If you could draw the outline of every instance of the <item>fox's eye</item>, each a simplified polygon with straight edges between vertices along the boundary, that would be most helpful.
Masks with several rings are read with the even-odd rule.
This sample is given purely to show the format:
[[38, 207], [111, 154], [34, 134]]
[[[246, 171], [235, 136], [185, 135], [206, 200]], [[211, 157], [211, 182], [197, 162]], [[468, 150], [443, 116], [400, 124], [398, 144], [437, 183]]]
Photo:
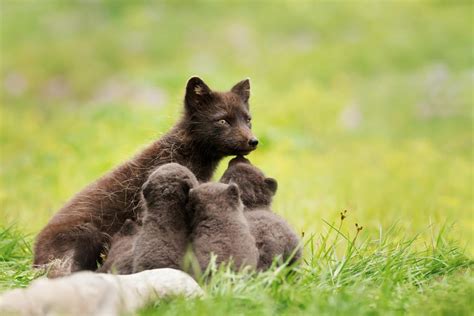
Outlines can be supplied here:
[[218, 121], [218, 124], [222, 125], [226, 125], [229, 123], [224, 119], [222, 119]]
[[246, 121], [248, 123], [252, 122], [251, 121], [251, 118], [247, 118]]

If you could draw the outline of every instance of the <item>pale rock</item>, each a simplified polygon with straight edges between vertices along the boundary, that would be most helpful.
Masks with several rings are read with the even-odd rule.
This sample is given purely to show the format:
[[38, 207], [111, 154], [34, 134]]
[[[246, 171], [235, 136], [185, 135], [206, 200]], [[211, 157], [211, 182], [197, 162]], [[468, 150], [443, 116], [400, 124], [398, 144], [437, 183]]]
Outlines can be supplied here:
[[97, 273], [86, 271], [76, 273], [62, 278], [50, 279], [44, 277], [34, 281], [27, 289], [17, 289], [4, 293], [0, 298], [0, 315], [118, 315], [132, 313], [149, 303], [168, 296], [198, 297], [203, 295], [203, 291], [192, 277], [181, 271], [173, 269], [166, 268], [143, 271], [139, 273], [128, 275], [117, 275]]

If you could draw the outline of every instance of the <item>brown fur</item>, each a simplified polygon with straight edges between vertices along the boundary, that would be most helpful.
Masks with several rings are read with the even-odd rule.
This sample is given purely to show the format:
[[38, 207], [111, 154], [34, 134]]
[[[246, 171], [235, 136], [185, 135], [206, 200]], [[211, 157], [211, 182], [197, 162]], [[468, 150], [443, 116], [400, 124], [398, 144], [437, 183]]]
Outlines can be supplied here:
[[256, 268], [257, 264], [258, 254], [255, 244], [255, 240], [250, 233], [248, 224], [243, 214], [243, 208], [238, 187], [234, 184], [228, 185], [220, 183], [205, 183], [190, 191], [190, 206], [194, 213], [191, 238], [193, 251], [196, 257], [202, 271], [204, 271], [210, 262], [211, 253], [217, 256], [216, 261], [217, 264], [232, 261], [235, 268], [239, 269], [245, 266]]
[[113, 237], [111, 241], [111, 245], [104, 263], [98, 270], [98, 272], [110, 272], [120, 274], [131, 274], [133, 271], [133, 248], [137, 233], [139, 229], [139, 225], [134, 221], [127, 219], [121, 229]]
[[246, 159], [242, 157], [236, 157], [229, 162], [229, 166], [222, 177], [221, 182], [228, 183], [235, 182], [241, 189], [241, 197], [244, 204], [246, 212], [244, 214], [249, 224], [251, 232], [255, 239], [259, 251], [258, 270], [265, 270], [269, 268], [276, 257], [280, 257], [280, 262], [288, 260], [292, 263], [298, 261], [301, 257], [300, 241], [296, 234], [293, 230], [283, 218], [272, 212], [271, 207], [272, 199], [277, 189], [277, 183], [275, 179], [265, 177], [262, 171], [255, 167]]
[[102, 237], [112, 236], [121, 228], [126, 219], [136, 220], [142, 209], [140, 198], [141, 187], [153, 170], [166, 163], [176, 162], [189, 168], [201, 182], [210, 179], [219, 161], [226, 155], [245, 154], [256, 148], [256, 140], [250, 129], [248, 97], [250, 88], [248, 79], [241, 81], [228, 92], [223, 93], [211, 91], [201, 79], [194, 77], [189, 80], [186, 88], [184, 112], [179, 122], [164, 136], [146, 148], [133, 158], [105, 175], [78, 193], [53, 217], [37, 237], [34, 252], [34, 265], [44, 265], [55, 259], [63, 260], [72, 256], [73, 260], [67, 270], [57, 273], [64, 274], [85, 269], [94, 270], [100, 254], [104, 246], [108, 246], [108, 241]]
[[175, 163], [171, 163], [159, 167], [150, 177], [143, 187], [143, 196], [145, 201], [146, 209], [143, 225], [136, 238], [133, 253], [133, 272], [139, 272], [145, 270], [159, 268], [173, 268], [178, 269], [182, 267], [184, 255], [187, 247], [190, 233], [189, 221], [190, 217], [187, 206], [189, 190], [197, 186], [198, 182], [194, 174], [185, 167]]

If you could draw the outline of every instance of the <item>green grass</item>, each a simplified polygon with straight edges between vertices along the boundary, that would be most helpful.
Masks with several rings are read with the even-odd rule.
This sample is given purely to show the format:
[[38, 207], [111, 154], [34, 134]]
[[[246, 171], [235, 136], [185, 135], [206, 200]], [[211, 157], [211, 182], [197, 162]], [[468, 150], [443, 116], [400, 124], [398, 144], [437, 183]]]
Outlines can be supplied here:
[[[374, 2], [310, 2], [302, 1], [217, 3], [210, 1], [131, 2], [127, 1], [79, 2], [28, 2], [0, 1], [0, 80], [0, 289], [26, 286], [36, 275], [30, 268], [32, 238], [62, 204], [78, 190], [124, 160], [170, 128], [180, 113], [185, 81], [197, 73], [212, 87], [222, 91], [246, 76], [252, 77], [251, 107], [255, 131], [262, 145], [248, 158], [280, 183], [274, 206], [275, 211], [286, 218], [306, 238], [305, 263], [290, 273], [285, 269], [249, 276], [218, 272], [206, 287], [209, 296], [202, 300], [171, 299], [146, 308], [142, 314], [326, 314], [468, 314], [472, 310], [473, 282], [472, 266], [474, 219], [473, 183], [472, 4], [466, 1]], [[346, 208], [349, 215], [339, 233], [323, 220], [339, 225], [338, 213]], [[355, 222], [364, 227], [354, 244]], [[225, 170], [222, 162], [217, 177]]]
[[4, 290], [6, 289], [20, 287], [26, 287], [32, 280], [41, 274], [31, 268], [31, 261], [32, 253], [30, 245], [32, 241], [21, 233], [17, 231], [14, 227], [10, 226], [11, 227], [0, 227], [0, 289]]
[[[274, 266], [268, 271], [260, 273], [248, 272], [234, 273], [226, 267], [213, 267], [199, 280], [206, 292], [206, 297], [202, 299], [169, 298], [152, 304], [141, 310], [140, 315], [175, 315], [190, 314], [199, 315], [218, 314], [292, 315], [299, 314], [379, 314], [468, 315], [474, 306], [472, 296], [474, 290], [473, 261], [467, 258], [464, 252], [456, 243], [445, 239], [450, 229], [443, 225], [438, 232], [433, 229], [427, 232], [432, 242], [419, 244], [422, 236], [406, 237], [395, 224], [385, 232], [380, 231], [378, 236], [369, 237], [355, 227], [351, 229], [342, 221], [337, 225], [327, 223], [323, 233], [305, 239], [305, 261], [296, 267]], [[1, 229], [0, 251], [3, 255], [1, 264], [0, 287], [5, 288], [26, 286], [30, 281], [40, 275], [29, 268], [31, 253], [26, 240], [17, 232], [11, 229]]]

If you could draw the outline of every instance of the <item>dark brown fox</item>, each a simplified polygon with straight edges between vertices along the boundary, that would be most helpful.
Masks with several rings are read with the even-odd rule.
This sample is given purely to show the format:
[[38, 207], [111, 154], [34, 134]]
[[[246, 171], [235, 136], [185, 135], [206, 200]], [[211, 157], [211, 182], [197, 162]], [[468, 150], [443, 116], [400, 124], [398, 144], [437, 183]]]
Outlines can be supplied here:
[[271, 207], [272, 199], [277, 189], [277, 181], [272, 178], [268, 178], [256, 167], [251, 164], [250, 161], [242, 157], [236, 157], [229, 162], [228, 168], [223, 175], [220, 181], [226, 183], [236, 183], [239, 187], [241, 191], [241, 198], [245, 207], [244, 214], [248, 222], [251, 232], [255, 239], [259, 254], [257, 270], [265, 270], [270, 268], [275, 258], [280, 257], [280, 263], [287, 261], [292, 264], [298, 261], [301, 257], [300, 241], [296, 234], [293, 230], [283, 218], [272, 212]]
[[224, 156], [237, 154], [244, 155], [257, 148], [258, 141], [251, 132], [251, 117], [249, 111], [250, 84], [248, 79], [238, 83], [228, 92], [213, 92], [199, 77], [192, 77], [187, 84], [184, 105], [184, 112], [181, 119], [167, 134], [144, 149], [136, 156], [105, 175], [78, 193], [55, 215], [38, 235], [34, 251], [34, 266], [47, 264], [52, 260], [69, 262], [51, 275], [61, 275], [84, 269], [95, 270], [103, 248], [110, 242], [108, 236], [114, 235], [122, 226], [126, 219], [136, 220], [142, 209], [140, 196], [141, 188], [153, 170], [166, 163], [176, 162], [189, 168], [196, 176], [199, 181], [206, 181], [210, 179], [219, 162]]

